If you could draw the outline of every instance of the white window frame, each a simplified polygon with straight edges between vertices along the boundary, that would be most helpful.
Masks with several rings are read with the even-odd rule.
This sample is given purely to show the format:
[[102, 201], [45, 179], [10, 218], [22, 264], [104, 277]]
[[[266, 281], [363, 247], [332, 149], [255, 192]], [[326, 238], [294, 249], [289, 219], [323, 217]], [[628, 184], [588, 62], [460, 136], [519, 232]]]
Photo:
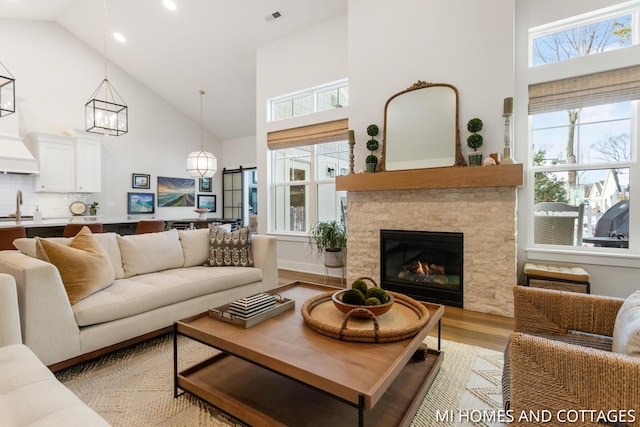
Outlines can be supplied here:
[[[330, 90], [337, 90], [345, 88], [349, 89], [349, 83], [347, 78], [307, 89], [276, 97], [268, 100], [267, 117], [267, 122], [280, 121], [302, 116], [308, 114], [293, 114], [289, 117], [278, 119], [275, 118], [275, 111], [276, 105], [286, 101], [290, 101], [292, 102], [297, 99], [305, 97], [309, 95], [313, 95], [313, 101], [312, 110], [309, 114], [318, 113], [318, 102], [317, 100], [318, 94]], [[340, 108], [344, 105], [341, 105], [334, 108]]]
[[[530, 85], [613, 69], [638, 64], [629, 58], [640, 52], [638, 18], [640, 6], [640, 1], [636, 0], [574, 17], [535, 27], [529, 30], [529, 47], [528, 58], [529, 66], [521, 84]], [[632, 158], [630, 162], [619, 163], [620, 167], [630, 167], [630, 183], [634, 183], [630, 189], [630, 220], [629, 229], [630, 241], [628, 249], [582, 247], [539, 245], [534, 244], [533, 219], [534, 187], [534, 173], [552, 170], [577, 170], [600, 169], [611, 164], [586, 164], [564, 165], [557, 167], [542, 166], [533, 168], [532, 161], [534, 153], [531, 137], [532, 118], [528, 117], [527, 126], [526, 190], [527, 206], [530, 206], [527, 219], [527, 245], [525, 249], [529, 259], [558, 262], [573, 262], [626, 267], [640, 267], [640, 225], [633, 219], [638, 217], [640, 209], [640, 184], [640, 168], [638, 152], [640, 145], [638, 138], [640, 116], [639, 109], [640, 101], [635, 101], [632, 110]], [[633, 37], [631, 46], [584, 57], [580, 57], [538, 66], [532, 66], [533, 38], [557, 32], [628, 13], [632, 13]]]
[[[331, 178], [317, 179], [317, 158], [316, 147], [321, 144], [311, 144], [303, 147], [310, 147], [309, 179], [302, 181], [291, 181], [278, 183], [276, 178], [277, 168], [275, 164], [277, 161], [276, 157], [278, 150], [274, 150], [270, 152], [272, 173], [270, 194], [273, 201], [271, 216], [270, 233], [283, 235], [296, 236], [307, 236], [310, 227], [318, 221], [318, 187], [323, 184], [335, 184], [335, 177]], [[308, 190], [307, 199], [308, 201], [305, 227], [305, 231], [282, 230], [277, 228], [277, 212], [276, 197], [277, 189], [283, 187], [298, 186], [305, 185]], [[339, 176], [336, 172], [335, 176]], [[338, 216], [338, 211], [335, 215]]]
[[[620, 50], [639, 44], [640, 38], [638, 28], [640, 2], [636, 0], [628, 2], [561, 20], [546, 24], [534, 27], [529, 30], [528, 56], [528, 66], [533, 68], [533, 54], [534, 40], [539, 38], [588, 25], [620, 16], [629, 14], [632, 15], [632, 26], [634, 30], [632, 34], [631, 45]], [[568, 59], [568, 60], [538, 65], [538, 67], [574, 60], [579, 58]]]

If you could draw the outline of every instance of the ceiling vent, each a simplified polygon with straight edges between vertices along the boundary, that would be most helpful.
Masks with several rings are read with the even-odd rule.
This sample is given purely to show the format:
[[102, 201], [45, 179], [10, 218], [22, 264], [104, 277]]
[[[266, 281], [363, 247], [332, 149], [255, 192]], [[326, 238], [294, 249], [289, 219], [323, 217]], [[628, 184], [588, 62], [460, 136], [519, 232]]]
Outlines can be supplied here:
[[272, 21], [281, 17], [282, 17], [282, 15], [280, 11], [277, 11], [265, 17], [265, 20], [268, 22]]

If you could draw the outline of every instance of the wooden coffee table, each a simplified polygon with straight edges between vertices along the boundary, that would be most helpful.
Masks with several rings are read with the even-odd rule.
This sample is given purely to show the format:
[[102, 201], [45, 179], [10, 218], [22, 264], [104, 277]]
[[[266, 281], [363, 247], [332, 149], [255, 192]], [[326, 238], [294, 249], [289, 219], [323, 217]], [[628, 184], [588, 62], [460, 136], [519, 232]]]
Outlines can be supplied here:
[[[305, 325], [300, 309], [306, 300], [320, 293], [340, 289], [324, 285], [295, 282], [275, 289], [271, 292], [295, 300], [295, 308], [247, 329], [211, 318], [205, 313], [174, 323], [174, 396], [178, 397], [180, 389], [190, 392], [236, 418], [255, 426], [334, 426], [351, 425], [382, 426], [409, 425], [438, 370], [444, 356], [440, 350], [430, 350], [426, 360], [414, 360], [412, 356], [431, 330], [437, 325], [439, 344], [440, 320], [444, 312], [444, 306], [424, 302], [430, 314], [429, 320], [414, 338], [389, 343], [361, 343], [340, 341], [315, 332]], [[179, 334], [221, 350], [219, 354], [179, 373], [177, 341]]]

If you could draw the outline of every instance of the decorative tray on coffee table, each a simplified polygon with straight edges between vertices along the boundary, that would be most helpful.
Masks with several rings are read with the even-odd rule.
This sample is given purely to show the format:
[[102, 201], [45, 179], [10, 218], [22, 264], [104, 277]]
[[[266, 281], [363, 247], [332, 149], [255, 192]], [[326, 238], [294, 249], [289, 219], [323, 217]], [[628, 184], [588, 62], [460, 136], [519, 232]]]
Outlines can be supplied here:
[[235, 301], [231, 303], [208, 310], [209, 317], [214, 319], [246, 328], [251, 327], [263, 321], [273, 317], [286, 311], [294, 308], [295, 304], [295, 300], [284, 298], [275, 293], [275, 305], [265, 310], [258, 310], [255, 315], [250, 312], [243, 316], [234, 311], [233, 305], [245, 299]]
[[400, 341], [414, 336], [425, 326], [429, 319], [430, 315], [424, 304], [405, 295], [388, 291], [386, 292], [393, 297], [394, 303], [389, 311], [378, 316], [363, 307], [352, 310], [346, 314], [339, 310], [334, 303], [333, 296], [335, 292], [331, 291], [308, 299], [302, 306], [301, 311], [305, 324], [313, 330], [321, 334], [344, 341], [367, 342], [375, 343]]

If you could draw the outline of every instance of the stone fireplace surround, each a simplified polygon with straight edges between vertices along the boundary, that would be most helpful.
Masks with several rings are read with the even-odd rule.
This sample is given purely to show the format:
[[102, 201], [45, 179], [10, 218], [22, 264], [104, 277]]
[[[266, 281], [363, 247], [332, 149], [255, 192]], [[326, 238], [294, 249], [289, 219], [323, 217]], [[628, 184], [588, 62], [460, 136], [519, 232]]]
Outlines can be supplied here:
[[[380, 278], [379, 239], [380, 229], [462, 232], [464, 236], [464, 308], [469, 310], [513, 317], [512, 287], [517, 283], [516, 240], [516, 186], [522, 185], [522, 165], [467, 168], [438, 168], [443, 174], [438, 181], [424, 181], [425, 173], [432, 176], [437, 170], [415, 170], [415, 177], [410, 179], [394, 179], [410, 176], [412, 171], [397, 171], [372, 174], [349, 175], [337, 178], [337, 190], [348, 190], [347, 205], [348, 221], [347, 284], [362, 276], [371, 277], [379, 283]], [[491, 179], [473, 179], [473, 174], [487, 175], [492, 175]], [[375, 190], [375, 181], [379, 181], [382, 188], [396, 187], [395, 189]], [[388, 184], [394, 180], [399, 184]]]

